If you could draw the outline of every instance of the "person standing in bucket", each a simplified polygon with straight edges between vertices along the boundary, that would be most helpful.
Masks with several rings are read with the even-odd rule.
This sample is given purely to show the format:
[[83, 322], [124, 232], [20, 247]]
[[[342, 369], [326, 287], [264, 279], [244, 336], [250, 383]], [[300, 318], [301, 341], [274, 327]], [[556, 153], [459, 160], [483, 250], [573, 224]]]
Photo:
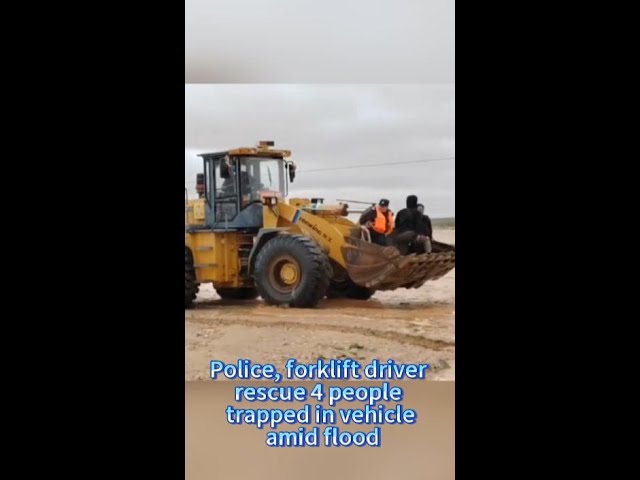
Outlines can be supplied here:
[[389, 244], [387, 237], [393, 233], [395, 226], [395, 221], [393, 213], [389, 208], [389, 199], [381, 199], [377, 205], [368, 208], [361, 216], [359, 222], [361, 226], [369, 231], [372, 242], [385, 247]]

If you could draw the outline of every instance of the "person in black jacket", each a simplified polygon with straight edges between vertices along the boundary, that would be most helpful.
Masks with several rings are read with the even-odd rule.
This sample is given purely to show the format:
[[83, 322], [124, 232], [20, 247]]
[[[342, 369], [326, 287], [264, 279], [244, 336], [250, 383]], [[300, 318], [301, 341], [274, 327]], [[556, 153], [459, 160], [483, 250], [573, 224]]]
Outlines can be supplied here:
[[409, 195], [406, 200], [406, 208], [399, 211], [396, 217], [396, 233], [399, 234], [411, 231], [416, 231], [421, 214], [417, 210], [418, 200], [416, 195]]
[[394, 238], [394, 244], [399, 249], [401, 254], [405, 255], [411, 253], [428, 253], [431, 251], [428, 233], [428, 224], [423, 220], [424, 214], [418, 210], [418, 198], [414, 195], [409, 195], [406, 200], [407, 207], [399, 211], [396, 217], [395, 226], [396, 234]]

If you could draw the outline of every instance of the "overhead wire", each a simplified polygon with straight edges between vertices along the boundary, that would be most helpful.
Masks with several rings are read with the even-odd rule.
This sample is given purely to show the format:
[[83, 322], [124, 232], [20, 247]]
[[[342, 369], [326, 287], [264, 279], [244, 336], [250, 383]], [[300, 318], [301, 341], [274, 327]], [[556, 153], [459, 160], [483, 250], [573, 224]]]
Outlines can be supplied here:
[[[447, 157], [407, 161], [403, 161], [368, 164], [362, 164], [340, 167], [333, 167], [304, 170], [299, 170], [298, 173], [310, 173], [328, 171], [346, 170], [351, 169], [370, 168], [401, 165], [408, 164], [426, 163], [455, 160], [455, 156]], [[193, 180], [185, 180], [185, 183], [194, 184], [197, 182]]]

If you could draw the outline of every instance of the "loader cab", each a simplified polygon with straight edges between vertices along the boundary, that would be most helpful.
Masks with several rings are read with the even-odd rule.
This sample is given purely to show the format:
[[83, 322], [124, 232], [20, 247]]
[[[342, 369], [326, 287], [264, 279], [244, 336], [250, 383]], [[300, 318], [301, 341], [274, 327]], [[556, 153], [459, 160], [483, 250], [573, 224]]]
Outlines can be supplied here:
[[284, 154], [290, 154], [286, 151], [274, 151], [260, 146], [256, 148], [245, 148], [222, 152], [202, 154], [204, 166], [204, 192], [207, 227], [217, 230], [253, 230], [263, 227], [263, 197], [272, 197], [285, 198], [287, 194], [292, 162], [286, 161]]

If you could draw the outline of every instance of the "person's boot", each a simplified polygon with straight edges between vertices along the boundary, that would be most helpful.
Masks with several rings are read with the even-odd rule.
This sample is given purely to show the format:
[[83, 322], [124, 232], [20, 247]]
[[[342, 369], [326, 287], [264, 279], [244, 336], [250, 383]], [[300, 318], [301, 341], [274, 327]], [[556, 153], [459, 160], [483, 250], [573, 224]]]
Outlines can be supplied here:
[[430, 238], [426, 236], [421, 235], [417, 237], [416, 242], [417, 243], [422, 247], [423, 251], [423, 252], [428, 254], [431, 253], [432, 249], [432, 245], [431, 240]]
[[432, 246], [431, 239], [428, 237], [426, 237], [425, 242], [425, 252], [428, 254], [432, 252]]

